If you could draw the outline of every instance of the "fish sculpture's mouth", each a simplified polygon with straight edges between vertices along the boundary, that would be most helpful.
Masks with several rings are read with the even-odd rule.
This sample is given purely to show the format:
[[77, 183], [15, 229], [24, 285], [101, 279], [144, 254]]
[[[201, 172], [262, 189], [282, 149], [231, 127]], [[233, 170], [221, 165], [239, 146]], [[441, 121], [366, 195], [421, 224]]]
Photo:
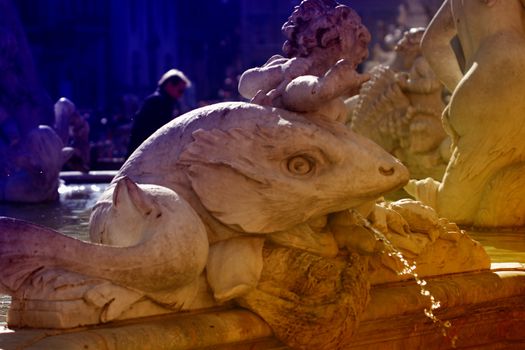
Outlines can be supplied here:
[[381, 189], [381, 191], [373, 190], [365, 192], [359, 195], [352, 195], [351, 199], [352, 203], [343, 209], [345, 210], [350, 210], [354, 209], [359, 206], [368, 202], [374, 201], [391, 192], [393, 192], [403, 188], [408, 182], [408, 180], [404, 181], [401, 181], [388, 187]]
[[[354, 201], [360, 203], [373, 200], [383, 196], [391, 192], [401, 189], [409, 182], [410, 176], [409, 172], [406, 166], [392, 156], [388, 155], [387, 160], [377, 165], [375, 169], [368, 169], [366, 173], [360, 175], [363, 179], [362, 183], [356, 184], [354, 189], [347, 189]], [[347, 209], [353, 209], [352, 205]]]
[[[309, 252], [319, 256], [331, 258], [339, 255], [341, 246], [346, 242], [346, 237], [354, 232], [356, 226], [362, 226], [362, 221], [357, 218], [361, 217], [364, 221], [374, 210], [377, 198], [374, 197], [369, 200], [365, 201], [358, 206], [337, 211], [333, 211], [329, 213], [312, 218], [301, 224], [295, 226], [290, 229], [272, 234], [267, 236], [269, 242], [285, 247], [293, 248]], [[364, 241], [362, 245], [368, 248], [367, 253], [375, 244], [375, 239], [372, 233], [364, 234], [362, 230], [358, 233]]]
[[387, 188], [380, 193], [379, 196], [383, 196], [383, 195], [388, 193], [394, 191], [398, 190], [402, 188], [407, 184], [409, 180], [408, 177], [405, 179], [403, 179], [398, 182], [399, 183], [394, 184], [388, 188]]

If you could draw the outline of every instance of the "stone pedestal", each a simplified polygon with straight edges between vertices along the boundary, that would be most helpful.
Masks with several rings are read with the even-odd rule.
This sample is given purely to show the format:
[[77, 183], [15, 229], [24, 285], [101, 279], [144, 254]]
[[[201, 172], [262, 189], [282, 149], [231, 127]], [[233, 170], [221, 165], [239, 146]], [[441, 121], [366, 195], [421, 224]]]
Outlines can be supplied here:
[[[178, 350], [201, 349], [233, 349], [237, 350], [288, 349], [272, 336], [272, 332], [265, 322], [251, 312], [239, 309], [219, 309], [200, 313], [175, 314], [111, 324], [103, 326], [62, 331], [46, 330], [5, 330], [0, 333], [0, 347], [5, 350], [24, 349], [51, 349], [60, 350], [103, 349], [111, 350], [174, 349]], [[450, 336], [457, 336], [456, 348], [497, 349], [522, 349], [525, 345], [525, 265], [517, 263], [494, 263], [490, 271], [427, 278], [428, 288], [441, 303], [441, 308], [434, 313], [443, 321], [450, 321], [453, 325], [448, 331]], [[452, 349], [450, 339], [443, 336], [440, 327], [425, 316], [422, 309], [430, 307], [428, 298], [420, 294], [419, 287], [413, 282], [400, 282], [372, 286], [371, 300], [354, 337], [352, 349]]]

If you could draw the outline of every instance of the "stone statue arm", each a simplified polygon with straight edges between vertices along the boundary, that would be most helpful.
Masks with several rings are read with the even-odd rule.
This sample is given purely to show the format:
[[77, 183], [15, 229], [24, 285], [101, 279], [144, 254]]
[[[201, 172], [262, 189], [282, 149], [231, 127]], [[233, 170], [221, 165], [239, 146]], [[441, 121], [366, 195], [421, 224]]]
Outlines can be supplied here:
[[450, 91], [454, 91], [463, 75], [456, 57], [450, 42], [457, 33], [454, 22], [450, 0], [446, 0], [436, 14], [429, 25], [422, 39], [421, 46], [422, 52], [437, 76], [447, 88]]
[[310, 60], [306, 58], [302, 58], [298, 57], [289, 59], [278, 55], [274, 55], [261, 67], [256, 67], [248, 70], [243, 73], [240, 78], [238, 88], [240, 94], [245, 98], [252, 99], [260, 92], [264, 94], [279, 87], [284, 81], [286, 83], [299, 76], [306, 73], [311, 64]]
[[441, 84], [435, 75], [427, 60], [423, 57], [418, 57], [414, 62], [411, 70], [407, 73], [402, 72], [397, 75], [398, 82], [402, 89], [406, 91], [418, 93], [423, 93], [427, 94], [442, 88]]
[[264, 91], [266, 92], [276, 87], [282, 79], [281, 67], [273, 66], [271, 67], [259, 68], [259, 67], [248, 70], [242, 74], [239, 83], [238, 88], [240, 95], [247, 99], [252, 99], [256, 95], [258, 91]]
[[290, 81], [285, 88], [281, 96], [281, 102], [284, 108], [290, 110], [298, 112], [306, 112], [319, 110], [325, 104], [331, 100], [341, 97], [349, 97], [358, 93], [361, 86], [365, 81], [369, 80], [369, 74], [360, 74], [356, 72], [354, 64], [346, 60], [339, 60], [323, 77], [318, 77], [310, 75], [301, 76]]

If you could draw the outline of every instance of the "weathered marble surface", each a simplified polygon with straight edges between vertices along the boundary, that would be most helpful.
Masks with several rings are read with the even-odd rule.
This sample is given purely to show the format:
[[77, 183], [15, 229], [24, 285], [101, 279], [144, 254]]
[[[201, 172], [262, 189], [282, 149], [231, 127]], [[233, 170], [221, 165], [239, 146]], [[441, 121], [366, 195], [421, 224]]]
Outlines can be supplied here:
[[[262, 349], [283, 350], [289, 348], [275, 340], [267, 324], [248, 310], [215, 310], [206, 313], [169, 315], [158, 318], [112, 324], [111, 327], [98, 327], [73, 331], [30, 330], [0, 331], [0, 342], [5, 350], [24, 348], [34, 350], [40, 349], [73, 350], [85, 348], [119, 350], [142, 350], [146, 346], [157, 349], [195, 350], [199, 349], [234, 350]], [[446, 276], [429, 279], [429, 288], [444, 305], [443, 311], [437, 313], [440, 319], [452, 321], [451, 335], [457, 335], [456, 349], [521, 349], [525, 340], [522, 330], [525, 319], [525, 274], [523, 266], [518, 264], [494, 264], [491, 271], [470, 274]], [[418, 286], [412, 282], [379, 285], [372, 287], [369, 305], [365, 311], [350, 345], [346, 349], [412, 349], [416, 348], [433, 349], [451, 348], [450, 340], [442, 336], [440, 329], [423, 315], [423, 308], [428, 307], [428, 299], [420, 294]]]
[[[525, 127], [522, 121], [525, 114], [525, 101], [522, 96], [525, 79], [525, 31], [524, 22], [525, 2], [519, 0], [497, 1], [472, 1], [446, 0], [427, 30], [422, 43], [423, 52], [438, 77], [453, 94], [443, 117], [445, 127], [452, 139], [453, 153], [442, 181], [414, 181], [406, 190], [437, 209], [438, 213], [459, 224], [486, 227], [516, 227], [525, 225], [525, 190], [523, 173], [525, 152]], [[466, 64], [461, 68], [449, 40], [456, 34], [463, 49]]]

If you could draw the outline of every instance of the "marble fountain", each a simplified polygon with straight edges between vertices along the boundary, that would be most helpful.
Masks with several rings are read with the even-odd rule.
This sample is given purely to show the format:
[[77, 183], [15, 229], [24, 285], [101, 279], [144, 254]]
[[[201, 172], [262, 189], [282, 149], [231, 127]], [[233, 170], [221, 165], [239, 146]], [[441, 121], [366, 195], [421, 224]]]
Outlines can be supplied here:
[[[375, 76], [355, 70], [367, 56], [370, 35], [353, 9], [330, 0], [305, 0], [296, 8], [282, 29], [287, 39], [281, 55], [272, 56], [263, 66], [245, 71], [238, 89], [249, 102], [229, 102], [197, 109], [165, 125], [141, 145], [107, 185], [85, 185], [82, 191], [62, 186], [60, 204], [43, 205], [66, 212], [55, 216], [61, 222], [72, 212], [71, 199], [79, 199], [84, 208], [94, 204], [88, 224], [88, 211], [75, 212], [73, 233], [67, 231], [70, 223], [54, 223], [27, 216], [29, 206], [8, 204], [0, 209], [0, 293], [12, 296], [2, 299], [0, 349], [247, 349], [521, 349], [525, 347], [525, 206], [521, 200], [525, 178], [521, 173], [525, 152], [525, 127], [520, 119], [525, 108], [520, 89], [525, 71], [525, 35], [522, 20], [525, 5], [522, 0], [446, 1], [420, 39], [423, 61], [411, 60], [418, 68], [404, 72], [386, 73], [399, 88], [396, 96], [407, 94], [416, 136], [433, 124], [421, 102], [435, 101], [435, 83], [429, 84], [429, 68], [453, 95], [443, 113], [444, 129], [450, 139], [450, 157], [442, 179], [422, 178], [411, 180], [406, 166], [374, 142], [352, 130], [352, 122], [365, 102], [348, 102]], [[463, 46], [466, 66], [460, 67], [449, 44], [456, 34]], [[383, 197], [402, 187], [416, 199], [387, 200]], [[33, 207], [40, 216], [45, 207]], [[468, 20], [473, 14], [480, 23]]]

